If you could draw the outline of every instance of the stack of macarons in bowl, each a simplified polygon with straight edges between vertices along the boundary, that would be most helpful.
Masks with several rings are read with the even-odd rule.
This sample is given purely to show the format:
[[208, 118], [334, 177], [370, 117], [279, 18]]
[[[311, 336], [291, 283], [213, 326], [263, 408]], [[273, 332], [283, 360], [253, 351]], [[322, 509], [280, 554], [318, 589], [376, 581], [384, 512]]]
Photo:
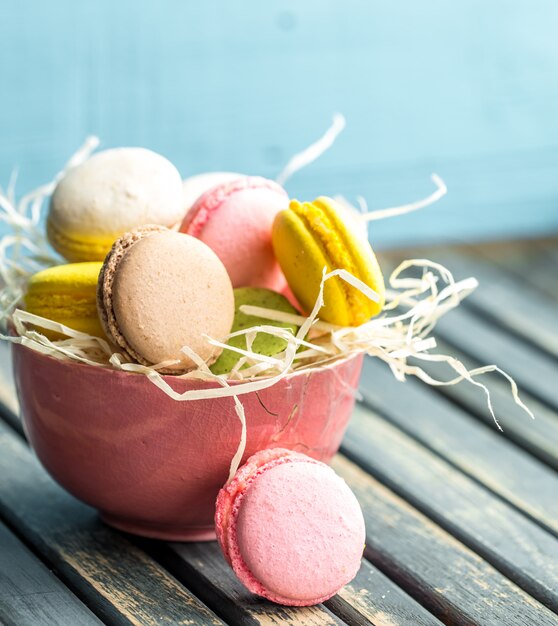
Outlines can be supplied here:
[[[65, 260], [30, 277], [22, 305], [28, 313], [55, 323], [34, 329], [62, 349], [57, 357], [16, 343], [13, 353], [15, 377], [26, 433], [40, 460], [55, 479], [78, 498], [97, 508], [106, 522], [120, 529], [150, 537], [178, 540], [208, 540], [218, 536], [226, 557], [248, 588], [272, 600], [290, 604], [310, 604], [327, 598], [355, 574], [363, 547], [364, 533], [358, 506], [345, 485], [325, 465], [337, 451], [352, 411], [363, 355], [353, 354], [313, 366], [311, 360], [278, 376], [275, 369], [289, 351], [301, 350], [307, 335], [303, 322], [324, 290], [318, 319], [337, 327], [359, 326], [381, 311], [384, 297], [383, 277], [371, 247], [335, 200], [321, 197], [311, 202], [291, 201], [282, 186], [265, 178], [229, 173], [210, 173], [184, 180], [166, 158], [140, 147], [101, 151], [66, 173], [52, 193], [46, 226], [50, 244]], [[346, 506], [351, 523], [340, 531], [329, 512], [308, 494], [300, 506], [315, 508], [315, 516], [306, 529], [322, 529], [319, 546], [327, 546], [339, 536], [339, 563], [347, 563], [342, 577], [332, 569], [300, 590], [288, 574], [297, 553], [311, 564], [312, 539], [304, 538], [304, 549], [290, 553], [286, 546], [296, 524], [296, 514], [275, 537], [289, 557], [281, 574], [253, 570], [267, 548], [249, 518], [266, 509], [266, 488], [273, 491], [277, 502], [288, 503], [295, 492], [304, 493], [312, 494], [322, 489], [337, 494], [336, 506]], [[99, 367], [63, 356], [67, 328], [94, 338], [112, 357]], [[246, 419], [246, 442], [241, 461], [255, 457], [267, 471], [244, 468], [228, 483], [229, 470], [243, 434], [234, 403], [240, 399]], [[352, 283], [335, 277], [322, 284], [324, 271], [346, 270], [378, 296], [372, 301]], [[261, 384], [234, 399], [235, 392], [248, 382], [267, 379], [275, 384]], [[274, 570], [280, 570], [281, 555], [276, 555]], [[269, 485], [251, 491], [260, 481]], [[265, 310], [279, 313], [266, 317]]]

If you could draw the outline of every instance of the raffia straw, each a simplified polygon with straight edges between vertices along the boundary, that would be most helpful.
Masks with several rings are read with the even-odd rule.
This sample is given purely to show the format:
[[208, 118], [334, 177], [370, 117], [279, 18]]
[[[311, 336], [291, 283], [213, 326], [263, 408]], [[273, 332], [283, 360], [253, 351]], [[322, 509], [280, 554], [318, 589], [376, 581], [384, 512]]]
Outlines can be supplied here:
[[[264, 324], [233, 333], [234, 337], [244, 335], [248, 338], [246, 349], [226, 346], [226, 340], [207, 339], [211, 343], [240, 354], [244, 360], [228, 379], [239, 381], [233, 386], [226, 384], [227, 378], [213, 374], [199, 357], [194, 358], [199, 370], [190, 373], [188, 377], [217, 381], [221, 388], [192, 390], [181, 393], [175, 391], [158, 371], [165, 363], [149, 367], [132, 363], [118, 355], [112, 355], [106, 342], [20, 310], [14, 312], [12, 320], [18, 336], [4, 338], [61, 358], [69, 358], [82, 362], [147, 375], [150, 381], [176, 401], [185, 401], [238, 396], [268, 388], [298, 369], [316, 368], [359, 352], [365, 352], [386, 362], [398, 380], [404, 380], [407, 375], [413, 375], [432, 385], [452, 385], [464, 380], [482, 388], [487, 397], [488, 408], [496, 424], [500, 427], [493, 410], [488, 388], [474, 378], [482, 374], [493, 371], [505, 376], [510, 384], [514, 401], [532, 416], [519, 397], [515, 383], [506, 373], [494, 365], [469, 371], [452, 356], [427, 354], [435, 345], [434, 338], [428, 336], [438, 319], [461, 302], [477, 286], [477, 280], [470, 278], [456, 282], [445, 267], [419, 258], [415, 263], [406, 260], [391, 276], [387, 300], [406, 310], [389, 315], [385, 314], [357, 327], [341, 327], [318, 321], [318, 312], [323, 303], [323, 291], [326, 281], [339, 277], [374, 299], [378, 297], [369, 287], [343, 269], [324, 274], [314, 310], [308, 318], [269, 309], [245, 305], [240, 309], [245, 313], [273, 321], [299, 325], [300, 329], [296, 335], [287, 329]], [[273, 335], [287, 342], [285, 350], [274, 357], [257, 354], [251, 350], [251, 342], [259, 331]], [[426, 361], [444, 361], [460, 375], [449, 381], [435, 380], [419, 367], [408, 363], [409, 358]], [[401, 278], [401, 272], [414, 267], [426, 269], [427, 279]], [[52, 341], [30, 327], [63, 333], [70, 338], [65, 341]], [[319, 333], [313, 340], [306, 337], [310, 331]], [[402, 283], [409, 288], [401, 292], [397, 291]], [[241, 420], [239, 407], [235, 403], [235, 409]], [[298, 353], [301, 346], [306, 349]]]
[[[88, 139], [54, 180], [15, 202], [15, 174], [11, 177], [6, 194], [0, 193], [0, 219], [13, 229], [0, 243], [0, 274], [3, 284], [0, 294], [0, 319], [9, 319], [16, 334], [0, 337], [58, 359], [67, 359], [97, 367], [111, 368], [144, 376], [164, 393], [176, 401], [188, 401], [231, 397], [241, 425], [241, 437], [230, 467], [229, 480], [240, 464], [246, 445], [246, 418], [240, 397], [272, 386], [293, 372], [325, 366], [340, 359], [364, 352], [385, 362], [399, 381], [412, 374], [430, 385], [452, 385], [464, 380], [481, 388], [486, 395], [488, 408], [496, 424], [500, 428], [492, 407], [489, 389], [474, 378], [489, 372], [497, 372], [508, 380], [514, 401], [533, 417], [519, 397], [517, 386], [511, 377], [493, 364], [470, 371], [452, 356], [427, 353], [437, 345], [430, 334], [439, 318], [460, 303], [477, 285], [476, 279], [470, 278], [456, 282], [450, 272], [439, 264], [423, 259], [406, 260], [390, 275], [383, 314], [358, 327], [341, 327], [319, 320], [318, 314], [323, 304], [323, 291], [327, 279], [344, 280], [372, 300], [378, 301], [377, 293], [345, 270], [324, 271], [315, 305], [309, 317], [245, 305], [241, 307], [242, 312], [272, 321], [296, 325], [300, 328], [295, 335], [288, 329], [265, 324], [233, 333], [224, 338], [206, 338], [209, 343], [239, 354], [240, 358], [228, 376], [216, 376], [201, 358], [186, 346], [182, 350], [197, 364], [197, 369], [177, 377], [216, 382], [218, 387], [175, 392], [159, 371], [174, 361], [148, 366], [130, 362], [127, 356], [114, 352], [106, 341], [71, 329], [63, 325], [26, 312], [18, 308], [30, 276], [41, 268], [60, 263], [49, 247], [44, 231], [40, 226], [45, 200], [68, 169], [84, 161], [98, 144], [98, 138]], [[298, 170], [312, 162], [331, 146], [345, 125], [344, 117], [336, 114], [332, 125], [322, 138], [291, 159], [277, 180], [283, 183]], [[407, 205], [360, 214], [360, 224], [418, 210], [439, 200], [448, 191], [442, 180], [435, 173], [432, 178], [438, 189], [425, 199]], [[251, 348], [259, 331], [275, 336], [285, 341], [286, 349], [273, 357], [257, 354]], [[433, 379], [420, 366], [408, 364], [410, 360], [444, 362], [459, 375], [447, 381]], [[246, 336], [246, 350], [226, 345], [229, 338], [242, 335]], [[39, 329], [62, 334], [66, 339], [50, 340]], [[403, 275], [408, 269], [422, 269], [420, 278]], [[356, 209], [343, 199], [343, 203], [355, 213]], [[359, 212], [367, 210], [362, 200]]]
[[302, 169], [317, 159], [333, 145], [338, 135], [342, 132], [346, 124], [345, 116], [337, 112], [333, 117], [332, 125], [328, 129], [321, 138], [301, 152], [294, 155], [288, 162], [284, 168], [276, 178], [278, 184], [282, 185], [298, 171]]
[[436, 173], [432, 173], [430, 178], [436, 186], [436, 190], [431, 194], [425, 198], [415, 202], [401, 206], [364, 212], [360, 214], [360, 218], [366, 222], [398, 216], [424, 208], [433, 204], [440, 200], [443, 196], [447, 194], [447, 187], [443, 180]]
[[27, 282], [30, 276], [41, 269], [63, 262], [53, 251], [48, 242], [45, 231], [41, 226], [41, 218], [46, 198], [50, 197], [60, 179], [72, 168], [85, 161], [99, 144], [99, 139], [91, 135], [83, 144], [52, 181], [25, 195], [17, 203], [15, 197], [15, 186], [16, 174], [12, 173], [6, 194], [0, 188], [0, 222], [4, 222], [12, 231], [10, 235], [4, 236], [0, 242], [0, 277], [2, 285], [0, 292], [0, 322], [4, 322], [21, 300], [25, 291]]

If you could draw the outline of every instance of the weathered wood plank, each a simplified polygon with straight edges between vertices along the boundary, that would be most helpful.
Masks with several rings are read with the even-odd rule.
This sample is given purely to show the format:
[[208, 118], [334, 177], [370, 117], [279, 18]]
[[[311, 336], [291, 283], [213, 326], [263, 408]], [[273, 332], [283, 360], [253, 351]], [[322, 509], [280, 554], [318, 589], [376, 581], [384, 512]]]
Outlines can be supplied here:
[[330, 600], [326, 604], [332, 611], [352, 624], [367, 624], [372, 623], [376, 626], [440, 626], [440, 621], [404, 592], [388, 578], [368, 561], [364, 559], [362, 565], [354, 580], [343, 588], [339, 593]]
[[[526, 602], [527, 611], [525, 614], [518, 610], [516, 616], [516, 621], [506, 621], [498, 622], [495, 617], [492, 621], [482, 621], [482, 612], [480, 608], [477, 612], [468, 605], [473, 603], [473, 599], [468, 596], [467, 592], [460, 589], [456, 591], [454, 586], [455, 582], [451, 582], [451, 589], [447, 590], [443, 588], [447, 580], [450, 576], [447, 569], [442, 577], [438, 581], [439, 585], [437, 589], [435, 577], [428, 573], [426, 577], [427, 579], [427, 588], [424, 592], [423, 585], [423, 570], [428, 568], [428, 562], [427, 557], [432, 555], [420, 551], [420, 558], [425, 560], [419, 565], [418, 575], [413, 568], [405, 558], [405, 552], [397, 551], [397, 555], [387, 554], [379, 551], [376, 553], [371, 551], [369, 554], [372, 559], [383, 568], [385, 563], [389, 563], [390, 567], [385, 569], [388, 573], [392, 577], [410, 590], [413, 595], [421, 601], [425, 598], [426, 605], [430, 610], [435, 611], [437, 615], [445, 621], [451, 619], [451, 623], [458, 624], [469, 624], [473, 623], [492, 624], [500, 623], [513, 624], [528, 624], [535, 623], [539, 624], [556, 623], [553, 621], [544, 621], [550, 619], [549, 614], [542, 609], [542, 616], [541, 621], [534, 622], [532, 608], [539, 606], [536, 602], [532, 603]], [[334, 613], [348, 621], [352, 620], [357, 623], [366, 616], [371, 619], [372, 614], [366, 612], [374, 609], [375, 603], [369, 605], [365, 603], [363, 607], [360, 608], [358, 613], [351, 611], [356, 607], [355, 600], [355, 595], [349, 587], [348, 592], [350, 596], [349, 601], [345, 607], [346, 611], [342, 612], [343, 604], [343, 594], [334, 600], [330, 602], [327, 606], [332, 609]], [[268, 617], [262, 612], [256, 612], [251, 614], [245, 612], [240, 619], [245, 620], [241, 623], [275, 623], [275, 616], [270, 617], [271, 622], [268, 621]], [[220, 598], [219, 591], [212, 587], [205, 591], [198, 594], [204, 599], [201, 594], [206, 593], [210, 597], [214, 598], [216, 610], [219, 604]], [[459, 602], [454, 602], [456, 597], [463, 597], [467, 598], [467, 607], [464, 613], [459, 613]], [[377, 623], [389, 625], [389, 620], [394, 616], [388, 613], [387, 618], [384, 615], [376, 616]], [[203, 576], [199, 577], [198, 565], [193, 565], [191, 569], [191, 578], [195, 579], [197, 576], [199, 580], [203, 581]], [[441, 568], [447, 562], [442, 559], [438, 560], [434, 559], [434, 566]], [[379, 530], [376, 539], [376, 543], [379, 547], [383, 538], [382, 534]], [[367, 519], [373, 520], [373, 511], [369, 506], [367, 509]], [[440, 453], [442, 449], [447, 448], [447, 443], [436, 442], [439, 447], [438, 452]], [[446, 414], [446, 421], [445, 423], [446, 429], [450, 429], [448, 425], [452, 419], [452, 416]], [[511, 607], [519, 607], [521, 604], [514, 595], [514, 602]], [[483, 604], [484, 598], [481, 603], [487, 613], [490, 613], [487, 603]], [[327, 619], [336, 619], [333, 615], [326, 612]], [[0, 486], [0, 510], [2, 510], [2, 499], [1, 495], [2, 489]], [[430, 509], [427, 514], [434, 516], [434, 509]], [[474, 619], [481, 620], [477, 622], [470, 620], [470, 615], [474, 615]], [[484, 401], [482, 394], [478, 389], [481, 403]], [[525, 512], [534, 517], [533, 512], [526, 509]], [[436, 542], [427, 544], [435, 549]], [[205, 588], [204, 582], [200, 582], [198, 587]], [[407, 395], [407, 389], [405, 389], [405, 394], [401, 394], [401, 390], [398, 383], [400, 395]], [[502, 613], [498, 613], [503, 620], [506, 616]], [[409, 555], [415, 554], [410, 550], [411, 546], [407, 546], [409, 549]], [[183, 561], [182, 555], [178, 555], [177, 558]], [[498, 593], [499, 588], [497, 584], [494, 588]], [[114, 535], [110, 531], [106, 531], [110, 536]], [[459, 442], [459, 437], [455, 438], [456, 443]], [[452, 526], [451, 528], [452, 532], [457, 532]], [[425, 420], [426, 422], [429, 418], [427, 414]], [[0, 471], [2, 466], [0, 457]], [[499, 576], [498, 572], [494, 572], [495, 575]], [[198, 590], [191, 587], [196, 593]], [[422, 623], [418, 621], [409, 623]], [[457, 567], [458, 574], [461, 570]], [[471, 422], [470, 418], [467, 418], [469, 423]], [[418, 515], [415, 511], [412, 515]], [[220, 616], [226, 616], [223, 612]], [[129, 623], [127, 620], [121, 623]], [[311, 621], [307, 623], [319, 623]], [[461, 546], [460, 550], [466, 549]], [[428, 393], [434, 395], [430, 390]], [[500, 611], [501, 606], [496, 609]], [[473, 555], [473, 562], [476, 557]], [[359, 576], [362, 576], [362, 569]], [[478, 473], [483, 473], [480, 469]], [[459, 558], [456, 562], [460, 563]], [[468, 473], [471, 473], [469, 467]], [[368, 595], [364, 593], [363, 597]], [[388, 524], [385, 520], [383, 523]], [[411, 574], [407, 573], [412, 570]], [[430, 616], [426, 613], [427, 618]], [[464, 456], [468, 456], [465, 452]], [[230, 611], [227, 607], [226, 611]], [[310, 619], [314, 619], [314, 615]], [[377, 621], [382, 619], [385, 621]], [[452, 464], [455, 461], [451, 460]], [[461, 545], [456, 542], [456, 545]], [[491, 614], [489, 619], [492, 619]], [[384, 510], [386, 506], [384, 503]], [[506, 578], [500, 577], [504, 580]], [[528, 596], [524, 596], [526, 597], [528, 601]], [[477, 391], [475, 388], [473, 391]], [[525, 423], [527, 423], [527, 417]]]
[[[434, 333], [481, 363], [498, 365], [512, 375], [520, 387], [528, 391], [534, 396], [554, 409], [558, 410], [558, 363], [555, 358], [536, 349], [490, 320], [484, 319], [465, 306], [460, 306], [450, 312], [439, 320]], [[410, 249], [406, 251], [384, 255], [383, 266], [387, 274], [403, 257], [425, 256], [435, 258], [438, 254], [437, 249]], [[552, 320], [548, 315], [545, 319], [546, 328], [544, 336], [549, 336], [552, 332]], [[491, 284], [486, 284], [481, 288], [490, 295]], [[465, 277], [458, 269], [456, 278]], [[537, 333], [533, 330], [531, 336]]]
[[[237, 581], [215, 544], [171, 544], [164, 546], [150, 542], [147, 549], [169, 567], [171, 571], [210, 606], [218, 606], [224, 619], [245, 623], [250, 617], [260, 621], [265, 617], [267, 623], [281, 623], [314, 624], [316, 617], [315, 610], [299, 609], [293, 612], [282, 607], [276, 607], [248, 593]], [[367, 561], [363, 560], [361, 568], [355, 579], [324, 605], [340, 618], [351, 624], [364, 624], [372, 622], [377, 626], [436, 626], [441, 623], [431, 614]], [[326, 615], [322, 615], [323, 620], [331, 619]]]
[[[558, 241], [555, 241], [553, 245], [546, 251], [547, 256], [549, 261], [548, 265], [551, 270], [554, 270], [555, 277], [558, 272]], [[558, 297], [558, 290], [555, 290], [554, 295]]]
[[0, 522], [0, 624], [23, 626], [60, 625], [90, 626], [103, 624], [38, 558], [6, 527]]
[[[333, 613], [355, 624], [366, 623], [371, 618], [379, 626], [389, 626], [394, 623], [411, 626], [434, 625], [441, 623], [381, 573], [367, 562], [363, 562], [363, 567], [356, 579], [337, 596], [328, 603]], [[222, 586], [231, 575], [229, 568], [222, 559], [212, 583]], [[258, 619], [271, 619], [270, 615], [273, 611], [272, 605], [265, 604], [263, 609], [259, 611]], [[227, 617], [227, 612], [223, 610], [221, 601], [213, 605], [217, 613]], [[208, 582], [205, 578], [199, 590], [203, 593], [207, 588]], [[199, 550], [213, 550], [212, 546], [200, 544]], [[248, 608], [242, 618], [247, 619], [250, 612]], [[160, 544], [153, 543], [150, 549], [159, 544], [159, 550], [154, 551], [161, 553]], [[367, 587], [368, 583], [374, 581], [374, 589]], [[302, 616], [297, 613], [296, 619], [300, 620]], [[264, 614], [267, 607], [269, 614]], [[312, 613], [311, 620], [316, 617]]]
[[[145, 609], [146, 613], [137, 623], [212, 623], [210, 613], [193, 616], [196, 603], [205, 609], [187, 590], [182, 588], [135, 545], [133, 537], [129, 541], [100, 523], [94, 511], [82, 505], [54, 485], [39, 467], [34, 467], [35, 472], [56, 492], [56, 499], [49, 494], [52, 509], [47, 510], [47, 520], [34, 518], [33, 522], [42, 528], [45, 523], [57, 521], [64, 515], [66, 531], [63, 537], [59, 529], [41, 537], [49, 544], [38, 547], [57, 560], [61, 559], [66, 567], [79, 570], [78, 587], [87, 582], [99, 587], [96, 594], [111, 590], [106, 599], [111, 603], [116, 600], [115, 609], [130, 612], [126, 617], [134, 618]], [[306, 610], [308, 621], [295, 609], [288, 610], [263, 601], [256, 613], [248, 607], [236, 607], [240, 613], [244, 612], [244, 623], [284, 623], [285, 611], [291, 611], [291, 623], [309, 624], [344, 624], [324, 607], [317, 607]], [[238, 599], [229, 588], [231, 584], [246, 595], [251, 596], [236, 579], [222, 558], [221, 568], [212, 582], [220, 589], [213, 590], [218, 597], [228, 589], [234, 597], [233, 606]], [[182, 602], [174, 602], [167, 613], [160, 607], [159, 622], [155, 622], [149, 604], [166, 604], [165, 598], [177, 595]], [[227, 615], [220, 600], [212, 605], [220, 615]], [[129, 576], [128, 589], [123, 588], [120, 576]], [[217, 544], [199, 544], [201, 549], [210, 546], [219, 554]], [[0, 487], [0, 512], [5, 505], [3, 491]], [[193, 602], [187, 613], [184, 609], [185, 599]], [[0, 423], [0, 450], [3, 451], [2, 428]], [[114, 571], [114, 559], [120, 563], [119, 571]], [[25, 524], [27, 520], [18, 516], [17, 522]], [[135, 596], [132, 603], [127, 597], [129, 593]], [[102, 601], [102, 597], [95, 597], [95, 603]], [[104, 575], [104, 570], [112, 572], [110, 576]], [[142, 590], [137, 589], [138, 584], [146, 588]], [[257, 614], [258, 621], [251, 620]], [[204, 567], [211, 566], [209, 561]], [[33, 526], [29, 531], [36, 531]]]
[[[432, 260], [440, 263], [452, 271], [456, 280], [468, 276], [475, 276], [479, 282], [479, 286], [464, 302], [465, 306], [470, 307], [491, 322], [532, 343], [542, 350], [558, 357], [558, 321], [555, 301], [543, 295], [535, 288], [504, 271], [490, 261], [475, 259], [464, 254], [459, 254], [443, 248], [434, 250], [431, 256]], [[558, 261], [555, 269], [558, 274]]]
[[[550, 242], [538, 241], [489, 244], [458, 247], [456, 251], [441, 247], [426, 249], [411, 249], [386, 255], [384, 265], [387, 271], [405, 257], [426, 257], [449, 266], [457, 278], [476, 274], [481, 286], [465, 300], [464, 305], [489, 319], [489, 323], [505, 325], [514, 335], [516, 331], [525, 339], [548, 351], [553, 352], [558, 340], [558, 325], [556, 318], [554, 301], [542, 294], [529, 283], [530, 276], [517, 274], [509, 270], [510, 262], [519, 259], [525, 267], [544, 256], [546, 265], [549, 252], [555, 250], [558, 242], [554, 240]], [[554, 410], [522, 389], [522, 397], [538, 418], [534, 421], [525, 419], [525, 414], [512, 400], [507, 381], [495, 374], [484, 376], [482, 380], [490, 389], [494, 406], [505, 432], [506, 436], [554, 468], [558, 470], [558, 415]], [[456, 386], [435, 388], [437, 392], [446, 396], [487, 423], [493, 422], [486, 408], [486, 399], [479, 389], [469, 384], [461, 384]], [[470, 369], [487, 363], [472, 358], [453, 344], [448, 344], [436, 333], [440, 352], [454, 355]], [[448, 379], [453, 373], [443, 364], [420, 362], [420, 366], [433, 377]], [[461, 337], [461, 342], [467, 349], [468, 337]], [[454, 313], [450, 312], [446, 322], [451, 323]], [[493, 301], [499, 303], [494, 311]]]
[[333, 461], [333, 467], [350, 485], [363, 507], [367, 528], [367, 542], [366, 555], [371, 561], [444, 623], [454, 626], [553, 626], [558, 625], [558, 616], [535, 600], [476, 554], [384, 486], [355, 464], [339, 455]]
[[229, 623], [244, 625], [252, 624], [271, 625], [294, 624], [304, 626], [337, 625], [345, 623], [322, 605], [300, 608], [286, 607], [274, 604], [249, 592], [238, 580], [224, 559], [217, 543], [176, 543], [166, 544], [144, 541], [139, 541], [141, 545], [154, 555], [179, 579], [195, 592], [207, 605], [212, 607]]
[[34, 549], [87, 604], [95, 607], [95, 611], [106, 622], [119, 625], [205, 624], [222, 624], [220, 620], [189, 591], [180, 584], [161, 567], [124, 537], [103, 525], [93, 510], [74, 499], [48, 477], [25, 443], [0, 421], [0, 513], [26, 540]]
[[543, 241], [517, 241], [500, 244], [469, 246], [464, 251], [472, 256], [486, 258], [498, 266], [547, 296], [555, 300], [558, 299], [558, 265], [554, 252], [558, 247], [558, 239]]
[[436, 328], [436, 334], [482, 363], [498, 365], [514, 378], [518, 385], [551, 407], [558, 410], [558, 360], [546, 355], [531, 347], [507, 332], [480, 318], [463, 308], [457, 308], [441, 319]]
[[404, 431], [531, 517], [544, 527], [558, 534], [558, 474], [504, 438], [494, 426], [486, 426], [442, 396], [433, 392], [428, 386], [410, 377], [403, 383], [396, 381], [387, 366], [377, 360], [366, 358], [360, 388], [365, 404], [391, 421]]
[[[522, 399], [536, 416], [535, 420], [530, 419], [525, 413], [513, 400], [508, 382], [497, 374], [488, 374], [478, 379], [489, 388], [492, 402], [505, 436], [556, 470], [558, 470], [558, 414], [554, 411], [525, 392], [521, 392]], [[466, 382], [457, 385], [436, 387], [435, 391], [447, 397], [461, 407], [493, 428], [494, 424], [492, 417], [488, 411], [485, 396], [479, 388]], [[446, 354], [450, 354], [458, 359], [470, 370], [481, 364], [438, 338], [438, 352]], [[448, 380], [451, 376], [446, 365], [439, 363], [429, 363], [421, 360], [420, 366], [430, 375], [439, 380]]]
[[343, 451], [364, 468], [505, 574], [534, 597], [554, 611], [558, 611], [558, 539], [471, 479], [384, 420], [360, 406], [355, 412], [343, 445]]

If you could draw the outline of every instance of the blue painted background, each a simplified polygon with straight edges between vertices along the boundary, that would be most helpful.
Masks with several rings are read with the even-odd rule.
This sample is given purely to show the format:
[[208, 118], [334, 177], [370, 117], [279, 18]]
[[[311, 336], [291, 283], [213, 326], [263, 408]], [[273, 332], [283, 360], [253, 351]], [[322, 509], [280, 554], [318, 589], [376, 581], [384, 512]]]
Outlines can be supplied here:
[[417, 214], [374, 224], [372, 237], [378, 248], [414, 242], [450, 241], [558, 233], [558, 3], [554, 0], [470, 0], [458, 3], [445, 0], [398, 0], [391, 2], [356, 0], [210, 1], [66, 0], [2, 0], [0, 6], [0, 182], [5, 186], [13, 165], [20, 165], [20, 192], [48, 180], [89, 133], [99, 134], [104, 146], [143, 145], [167, 155], [185, 175], [224, 168], [274, 177], [292, 154], [320, 136], [336, 110], [345, 113], [348, 127], [330, 152], [287, 184], [292, 195], [306, 199], [322, 194], [364, 195], [372, 207], [383, 207], [416, 199], [432, 191], [429, 174], [435, 170], [447, 181], [451, 194], [436, 206]]

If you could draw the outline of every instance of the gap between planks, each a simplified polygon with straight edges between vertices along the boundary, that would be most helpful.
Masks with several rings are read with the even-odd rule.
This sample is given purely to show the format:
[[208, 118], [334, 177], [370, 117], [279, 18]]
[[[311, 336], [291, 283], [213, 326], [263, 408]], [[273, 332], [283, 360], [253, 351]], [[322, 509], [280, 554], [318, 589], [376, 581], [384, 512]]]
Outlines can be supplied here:
[[359, 406], [354, 415], [343, 445], [343, 452], [388, 487], [486, 560], [529, 593], [554, 611], [558, 611], [558, 540], [489, 491], [403, 433], [397, 428], [371, 412]]
[[106, 623], [118, 626], [176, 624], [219, 624], [223, 623], [207, 607], [156, 563], [136, 547], [124, 536], [109, 529], [100, 522], [95, 511], [74, 499], [48, 477], [26, 444], [0, 421], [0, 515], [34, 550], [49, 567], [55, 569], [61, 580]]
[[99, 626], [103, 623], [16, 537], [5, 525], [0, 522], [0, 544], [2, 548], [0, 552], [0, 623], [22, 626], [36, 626], [40, 624], [64, 623], [79, 626]]
[[558, 491], [558, 475], [554, 470], [527, 453], [511, 441], [505, 439], [495, 426], [487, 425], [475, 419], [442, 395], [435, 393], [425, 384], [410, 377], [403, 383], [396, 381], [386, 366], [371, 359], [365, 359], [360, 389], [365, 405], [382, 416], [424, 446], [481, 484], [551, 532], [558, 535], [558, 501], [555, 496]]

